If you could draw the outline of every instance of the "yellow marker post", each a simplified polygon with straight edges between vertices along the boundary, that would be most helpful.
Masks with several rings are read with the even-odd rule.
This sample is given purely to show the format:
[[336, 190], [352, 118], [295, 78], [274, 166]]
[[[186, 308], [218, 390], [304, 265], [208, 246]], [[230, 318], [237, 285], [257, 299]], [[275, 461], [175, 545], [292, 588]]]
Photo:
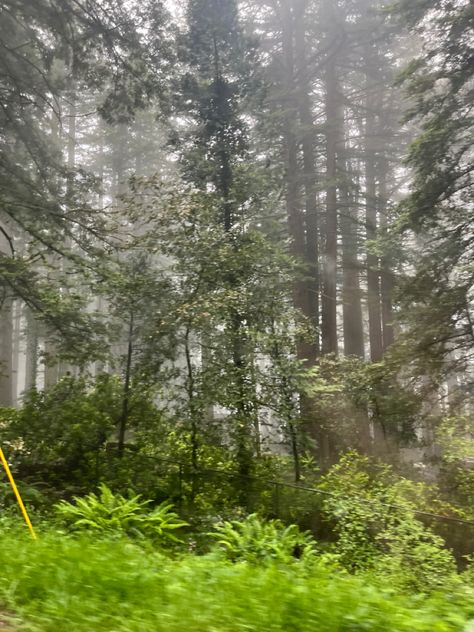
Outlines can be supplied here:
[[34, 540], [38, 538], [37, 537], [23, 502], [14, 480], [14, 479], [4, 454], [2, 448], [0, 448], [0, 459], [5, 470], [10, 483], [26, 523]]

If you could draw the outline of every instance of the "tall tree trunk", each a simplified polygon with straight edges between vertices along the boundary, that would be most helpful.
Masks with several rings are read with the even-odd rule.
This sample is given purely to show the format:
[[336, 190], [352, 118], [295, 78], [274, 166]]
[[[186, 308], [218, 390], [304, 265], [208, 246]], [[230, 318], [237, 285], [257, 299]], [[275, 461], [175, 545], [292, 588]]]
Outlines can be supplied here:
[[310, 87], [308, 79], [308, 66], [306, 46], [305, 17], [305, 0], [296, 4], [295, 11], [295, 34], [296, 78], [300, 124], [299, 134], [301, 139], [303, 158], [303, 171], [305, 220], [305, 251], [306, 277], [305, 290], [306, 296], [304, 302], [305, 314], [315, 331], [314, 338], [305, 350], [307, 357], [308, 364], [313, 365], [320, 352], [319, 331], [319, 267], [317, 181], [315, 154], [315, 134], [313, 116], [311, 109]]
[[[343, 309], [344, 352], [345, 356], [356, 356], [363, 359], [365, 354], [360, 281], [360, 267], [358, 259], [358, 232], [359, 216], [355, 193], [359, 188], [347, 156], [345, 132], [345, 126], [338, 144], [339, 151], [338, 155], [339, 181], [341, 200], [340, 223], [342, 246], [343, 287], [342, 291]], [[372, 448], [371, 425], [367, 406], [361, 406], [356, 415], [358, 421], [356, 447], [366, 453], [370, 453]], [[343, 119], [343, 111], [339, 116]]]
[[[188, 397], [188, 403], [191, 427], [191, 463], [194, 470], [198, 469], [198, 416], [200, 411], [198, 409], [195, 402], [195, 386], [194, 369], [191, 356], [190, 339], [190, 325], [187, 325], [184, 338], [185, 354], [187, 372], [186, 389]], [[193, 475], [193, 483], [195, 479]], [[193, 490], [193, 498], [194, 496], [194, 488]]]
[[30, 308], [26, 306], [26, 350], [25, 373], [25, 390], [27, 391], [37, 386], [38, 356], [38, 328], [36, 320]]
[[19, 370], [21, 347], [21, 326], [22, 306], [20, 301], [16, 300], [13, 304], [13, 329], [12, 334], [13, 338], [12, 345], [12, 403], [15, 407], [18, 402], [19, 380]]
[[[255, 427], [256, 401], [255, 385], [250, 378], [252, 358], [248, 349], [245, 318], [237, 308], [233, 308], [230, 313], [229, 333], [231, 337], [232, 363], [236, 382], [235, 417], [234, 433], [235, 431], [237, 460], [240, 478], [238, 493], [241, 505], [248, 506], [251, 482], [249, 476], [252, 470], [255, 443], [252, 436]], [[232, 151], [229, 146], [226, 125], [230, 120], [224, 118], [215, 136], [217, 160], [213, 175], [213, 180], [221, 201], [221, 215], [223, 228], [234, 250], [239, 247], [232, 237], [232, 230], [235, 224], [238, 210], [232, 196], [232, 189], [234, 182]], [[218, 46], [214, 37], [214, 55], [213, 106], [217, 112], [224, 112], [228, 109], [225, 85], [226, 80], [222, 76]], [[232, 287], [238, 287], [239, 281], [234, 272], [229, 272], [227, 280]]]
[[326, 113], [326, 178], [327, 182], [326, 199], [325, 238], [324, 261], [324, 277], [322, 303], [322, 352], [326, 354], [331, 353], [337, 354], [338, 350], [337, 321], [337, 238], [338, 216], [337, 183], [337, 143], [340, 127], [343, 123], [338, 115], [340, 111], [339, 102], [341, 98], [339, 87], [335, 60], [333, 55], [327, 62], [325, 77], [326, 99], [325, 105]]
[[370, 357], [373, 362], [379, 362], [383, 356], [383, 351], [380, 286], [379, 259], [371, 250], [370, 245], [377, 237], [377, 203], [376, 180], [376, 157], [375, 138], [376, 132], [373, 97], [373, 91], [369, 89], [367, 94], [366, 109], [365, 142], [365, 196], [366, 218], [366, 238], [369, 243], [367, 255], [367, 294], [369, 325]]
[[[57, 357], [57, 346], [51, 339], [48, 331], [43, 332], [44, 338], [44, 352], [45, 358], [43, 384], [45, 389], [51, 388], [57, 383], [59, 375]], [[51, 139], [53, 144], [58, 151], [60, 150], [60, 124], [61, 122], [59, 113], [53, 112], [51, 116]], [[55, 270], [61, 265], [60, 257], [54, 253], [48, 256], [50, 269]], [[27, 328], [29, 324], [27, 320]]]
[[[74, 79], [71, 79], [70, 88], [68, 118], [67, 143], [67, 166], [70, 173], [68, 177], [67, 186], [67, 195], [70, 200], [73, 193], [73, 177], [71, 174], [74, 170], [76, 166], [76, 137], [77, 115], [76, 94], [75, 90]], [[60, 361], [58, 365], [58, 380], [67, 375], [73, 375], [76, 369], [69, 362]], [[70, 265], [68, 260], [63, 260], [61, 263], [62, 270], [66, 269]], [[71, 249], [71, 240], [67, 237], [65, 245], [67, 249]], [[65, 292], [68, 292], [67, 287]]]
[[13, 303], [11, 297], [7, 296], [3, 299], [0, 308], [0, 406], [12, 406], [13, 402], [12, 373], [12, 363], [13, 315]]
[[[302, 14], [296, 19], [297, 10], [292, 0], [281, 0], [281, 20], [283, 57], [285, 125], [284, 130], [284, 152], [286, 191], [286, 205], [288, 228], [290, 240], [290, 254], [305, 265], [305, 276], [299, 274], [293, 285], [293, 305], [312, 323], [317, 326], [319, 320], [318, 291], [316, 283], [318, 247], [317, 242], [317, 216], [315, 182], [314, 147], [312, 142], [305, 139], [303, 153], [303, 179], [300, 172], [298, 135], [303, 131], [298, 123], [303, 124], [303, 120], [312, 127], [310, 104], [296, 80], [295, 37], [304, 37], [303, 26], [301, 22], [295, 30], [295, 23], [303, 19]], [[322, 461], [327, 451], [325, 447], [327, 442], [324, 430], [318, 420], [314, 418], [313, 407], [313, 400], [305, 394], [300, 395], [300, 414], [307, 432], [317, 445], [316, 450]], [[297, 357], [308, 366], [314, 365], [319, 349], [319, 340], [310, 340], [306, 339], [297, 340]], [[304, 203], [307, 223], [305, 228], [305, 216], [302, 210], [301, 187], [304, 182]], [[292, 448], [297, 449], [296, 436], [291, 436]], [[300, 41], [298, 52], [301, 65], [303, 52]]]
[[[286, 204], [287, 218], [290, 241], [290, 251], [293, 257], [304, 263], [306, 256], [305, 230], [303, 213], [301, 209], [297, 132], [298, 114], [296, 95], [295, 68], [294, 33], [294, 20], [293, 9], [290, 0], [283, 0], [281, 20], [285, 94], [284, 99], [285, 114], [284, 135], [284, 152], [286, 191]], [[306, 284], [300, 274], [293, 285], [293, 305], [304, 314], [308, 312], [306, 304]], [[310, 347], [306, 341], [301, 341], [298, 346], [298, 357], [303, 360], [307, 360], [311, 356]]]
[[[104, 169], [104, 159], [105, 155], [104, 150], [104, 138], [105, 130], [103, 131], [100, 127], [101, 137], [99, 151], [99, 164], [98, 169], [99, 189], [97, 203], [100, 210], [102, 212], [105, 206], [104, 201], [105, 192]], [[103, 296], [98, 295], [95, 299], [95, 309], [101, 315], [106, 313], [107, 309], [106, 301]], [[93, 369], [94, 376], [96, 377], [106, 371], [106, 363], [101, 359], [95, 362]]]
[[341, 227], [342, 247], [343, 287], [342, 292], [343, 312], [344, 356], [356, 356], [364, 359], [364, 341], [361, 297], [360, 278], [359, 272], [360, 266], [357, 255], [358, 244], [357, 228], [358, 224], [357, 211], [351, 192], [345, 191], [342, 195]]
[[58, 382], [59, 376], [59, 372], [58, 363], [55, 364], [53, 358], [55, 358], [56, 350], [56, 345], [49, 341], [45, 341], [45, 351], [50, 359], [51, 360], [46, 359], [47, 364], [45, 365], [44, 374], [44, 388], [48, 389], [54, 386]]
[[[393, 301], [394, 279], [391, 261], [389, 255], [385, 254], [381, 260], [381, 277], [380, 281], [382, 312], [382, 324], [383, 346], [384, 353], [394, 342], [394, 326]], [[382, 237], [387, 234], [389, 215], [388, 197], [387, 192], [387, 162], [385, 157], [381, 156], [378, 163], [379, 167], [379, 204], [380, 230]]]
[[[356, 356], [364, 359], [364, 339], [360, 279], [360, 266], [358, 258], [358, 247], [359, 243], [358, 234], [359, 216], [355, 193], [356, 185], [347, 155], [344, 126], [338, 143], [339, 149], [338, 165], [340, 170], [339, 179], [341, 200], [340, 221], [340, 228], [342, 243], [342, 268], [343, 284], [342, 291], [344, 352], [345, 356]], [[341, 107], [338, 117], [344, 121], [344, 114]]]
[[297, 417], [294, 395], [294, 389], [290, 383], [282, 365], [282, 355], [275, 325], [275, 320], [272, 319], [271, 327], [271, 331], [273, 339], [272, 352], [272, 359], [276, 366], [280, 368], [281, 377], [279, 382], [274, 385], [275, 390], [277, 390], [283, 395], [282, 399], [284, 403], [283, 409], [278, 413], [278, 417], [283, 421], [290, 443], [291, 452], [293, 460], [293, 466], [295, 482], [299, 482], [301, 476], [300, 441], [298, 430], [295, 421]]
[[124, 382], [122, 397], [122, 408], [118, 426], [118, 454], [121, 458], [124, 452], [126, 433], [130, 409], [130, 395], [131, 379], [133, 352], [134, 326], [134, 315], [132, 311], [129, 318], [129, 322], [127, 344], [127, 349], [125, 365]]

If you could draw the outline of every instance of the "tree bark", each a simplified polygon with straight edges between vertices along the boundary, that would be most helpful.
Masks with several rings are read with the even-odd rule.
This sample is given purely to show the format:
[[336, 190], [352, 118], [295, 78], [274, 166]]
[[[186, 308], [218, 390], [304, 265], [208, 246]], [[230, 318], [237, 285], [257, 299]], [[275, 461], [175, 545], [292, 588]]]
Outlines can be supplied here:
[[129, 318], [126, 361], [125, 366], [124, 384], [122, 398], [122, 409], [118, 427], [118, 444], [117, 448], [118, 454], [121, 458], [124, 452], [126, 432], [129, 415], [130, 401], [130, 393], [133, 351], [134, 325], [134, 315], [132, 311]]
[[325, 238], [324, 261], [324, 275], [322, 305], [322, 350], [323, 354], [338, 353], [337, 318], [337, 238], [338, 216], [337, 183], [337, 141], [340, 127], [343, 123], [338, 116], [340, 95], [334, 56], [328, 60], [325, 76], [326, 98], [326, 179], [327, 183], [326, 196]]
[[[291, 256], [303, 264], [304, 274], [298, 275], [293, 284], [293, 305], [317, 330], [319, 323], [318, 234], [316, 195], [316, 171], [314, 151], [314, 137], [311, 133], [313, 125], [305, 63], [304, 3], [291, 0], [282, 0], [280, 20], [282, 39], [282, 66], [283, 74], [282, 91], [284, 95], [282, 103], [285, 112], [284, 125], [284, 151], [286, 207]], [[327, 435], [319, 420], [315, 419], [313, 399], [301, 393], [299, 400], [300, 409], [299, 413], [308, 434], [316, 443], [316, 452], [322, 462], [327, 456]], [[311, 340], [305, 339], [297, 340], [297, 357], [307, 366], [315, 365], [319, 351], [319, 334]], [[288, 425], [295, 464], [295, 476], [300, 477], [296, 427], [292, 424]], [[302, 174], [300, 161], [303, 167]]]
[[[381, 277], [380, 281], [382, 312], [382, 324], [383, 348], [384, 354], [393, 343], [395, 339], [394, 330], [393, 298], [394, 282], [394, 278], [391, 261], [389, 255], [385, 254], [381, 260]], [[388, 214], [389, 212], [387, 190], [387, 163], [385, 157], [381, 157], [379, 161], [379, 203], [380, 231], [382, 236], [386, 235], [388, 226]]]
[[369, 245], [366, 259], [367, 263], [367, 296], [369, 324], [370, 355], [372, 362], [379, 362], [383, 356], [383, 350], [379, 263], [378, 257], [370, 250], [370, 243], [377, 238], [377, 204], [376, 181], [376, 151], [374, 142], [376, 132], [373, 99], [373, 92], [369, 89], [367, 94], [366, 109], [365, 142], [365, 196], [366, 218], [366, 238]]
[[[286, 206], [291, 255], [302, 264], [306, 263], [307, 257], [304, 214], [302, 210], [298, 136], [298, 117], [299, 113], [295, 72], [295, 21], [294, 8], [290, 0], [283, 0], [281, 17], [284, 84], [285, 93], [283, 103], [285, 109], [284, 132], [284, 153], [286, 192]], [[307, 279], [300, 273], [293, 284], [293, 305], [307, 318], [309, 314], [308, 302]], [[308, 364], [315, 358], [315, 343], [305, 339], [298, 341], [297, 350], [298, 358]]]
[[[45, 389], [49, 389], [57, 383], [59, 376], [59, 370], [57, 362], [57, 349], [56, 345], [49, 336], [48, 330], [42, 332], [44, 339], [44, 352], [46, 359], [44, 366], [44, 370], [43, 385]], [[60, 150], [60, 122], [59, 114], [53, 112], [51, 118], [51, 135], [52, 143]], [[60, 256], [54, 253], [48, 255], [49, 265], [53, 270], [57, 268], [61, 265]], [[27, 328], [29, 324], [27, 320]]]
[[[364, 358], [364, 339], [360, 279], [360, 266], [358, 258], [358, 252], [359, 242], [358, 235], [359, 215], [354, 192], [356, 185], [353, 180], [353, 175], [350, 170], [350, 164], [347, 158], [345, 135], [345, 126], [341, 131], [341, 137], [339, 141], [339, 165], [341, 173], [339, 175], [341, 200], [340, 221], [340, 227], [342, 246], [342, 295], [343, 319], [344, 355]], [[345, 118], [342, 110], [339, 115], [340, 120]]]
[[12, 370], [12, 359], [13, 355], [12, 351], [13, 327], [12, 299], [7, 295], [3, 300], [0, 309], [0, 406], [8, 407], [13, 405]]
[[360, 266], [357, 255], [358, 246], [357, 229], [358, 220], [356, 210], [352, 207], [353, 197], [346, 191], [343, 195], [343, 208], [341, 214], [342, 257], [343, 277], [343, 287], [342, 291], [343, 313], [344, 353], [347, 356], [356, 356], [363, 359], [365, 355], [364, 346], [363, 323], [361, 297], [360, 278], [359, 274]]
[[26, 352], [25, 375], [25, 390], [27, 391], [36, 387], [37, 383], [38, 361], [38, 328], [36, 320], [30, 308], [26, 306]]
[[315, 136], [313, 116], [311, 109], [310, 87], [308, 79], [308, 64], [306, 46], [306, 34], [304, 26], [305, 8], [305, 1], [296, 4], [295, 21], [295, 42], [297, 91], [300, 125], [299, 134], [301, 139], [303, 158], [303, 164], [305, 243], [305, 261], [306, 267], [305, 298], [304, 303], [305, 313], [315, 332], [312, 343], [308, 344], [306, 351], [308, 364], [313, 365], [320, 352], [319, 329], [319, 262], [318, 229], [317, 180], [315, 154]]
[[13, 312], [12, 316], [13, 320], [12, 341], [12, 405], [16, 406], [18, 402], [19, 378], [19, 368], [21, 348], [21, 323], [22, 309], [20, 300], [16, 300], [13, 304]]
[[[72, 172], [73, 174], [76, 164], [76, 155], [77, 109], [76, 100], [77, 98], [75, 90], [74, 79], [71, 77], [70, 88], [68, 118], [67, 143], [67, 165], [69, 172], [67, 184], [67, 195], [69, 199], [69, 205], [71, 204], [74, 185]], [[73, 375], [75, 372], [75, 367], [68, 362], [60, 361], [57, 368], [58, 380], [67, 375]], [[61, 261], [61, 267], [64, 271], [71, 264], [66, 258]], [[66, 248], [71, 249], [71, 242], [70, 238], [66, 238]], [[68, 293], [70, 289], [66, 288], [63, 293]]]
[[[190, 339], [190, 325], [187, 325], [184, 337], [184, 344], [187, 373], [186, 388], [188, 397], [188, 401], [191, 429], [191, 462], [193, 470], [197, 470], [198, 466], [198, 412], [195, 403], [195, 388], [194, 369], [191, 356]], [[193, 491], [193, 498], [194, 496], [194, 489]]]

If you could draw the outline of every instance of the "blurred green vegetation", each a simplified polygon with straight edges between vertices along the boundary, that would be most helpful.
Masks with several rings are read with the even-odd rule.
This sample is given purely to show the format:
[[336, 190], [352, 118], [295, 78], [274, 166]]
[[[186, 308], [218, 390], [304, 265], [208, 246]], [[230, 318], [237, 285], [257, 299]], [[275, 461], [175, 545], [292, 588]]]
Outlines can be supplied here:
[[466, 632], [474, 619], [474, 586], [469, 575], [446, 578], [443, 588], [428, 595], [404, 593], [371, 575], [353, 576], [318, 556], [303, 562], [258, 565], [225, 561], [214, 553], [202, 556], [185, 553], [171, 558], [156, 550], [145, 549], [129, 540], [58, 535], [54, 530], [43, 530], [38, 541], [29, 540], [27, 535], [4, 524], [0, 537], [0, 598], [4, 606], [15, 611], [27, 630], [56, 632], [69, 628], [79, 632], [142, 632], [146, 631], [181, 632], [192, 630], [207, 632], [267, 631], [272, 632], [312, 632], [316, 630], [352, 632], [366, 630], [390, 632]]
[[[322, 471], [309, 451], [300, 453], [300, 480], [295, 484], [292, 456], [263, 453], [255, 457], [249, 476], [242, 476], [234, 453], [217, 433], [198, 446], [198, 468], [191, 462], [188, 428], [159, 410], [151, 396], [135, 393], [129, 421], [132, 432], [122, 454], [117, 450], [116, 433], [122, 393], [118, 379], [103, 376], [94, 382], [67, 377], [47, 392], [30, 391], [21, 409], [1, 409], [0, 438], [39, 536], [39, 542], [30, 541], [8, 483], [0, 482], [0, 604], [6, 612], [15, 612], [27, 631], [59, 631], [69, 627], [79, 631], [177, 631], [222, 632], [264, 631], [307, 632], [316, 630], [354, 632], [358, 630], [472, 632], [474, 624], [473, 542], [471, 472], [463, 466], [462, 438], [450, 419], [440, 428], [447, 447], [441, 486], [402, 476], [403, 469], [353, 449], [339, 453], [338, 459]], [[343, 413], [329, 391], [319, 398], [336, 420]]]

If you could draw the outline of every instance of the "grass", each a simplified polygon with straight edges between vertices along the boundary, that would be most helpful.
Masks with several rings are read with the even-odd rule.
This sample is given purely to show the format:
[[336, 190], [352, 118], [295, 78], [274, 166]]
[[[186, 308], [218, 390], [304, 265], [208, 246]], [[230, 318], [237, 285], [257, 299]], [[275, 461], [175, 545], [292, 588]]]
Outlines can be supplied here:
[[349, 632], [368, 630], [388, 632], [471, 632], [474, 618], [474, 591], [468, 587], [457, 587], [429, 597], [401, 595], [359, 577], [345, 575], [317, 566], [309, 572], [294, 566], [253, 567], [245, 564], [231, 564], [210, 556], [188, 556], [173, 560], [125, 541], [95, 540], [91, 537], [72, 538], [50, 532], [41, 534], [37, 542], [28, 539], [27, 535], [7, 530], [0, 534], [0, 598], [4, 611], [14, 610], [23, 623], [11, 629], [56, 632], [70, 629], [79, 632]]

